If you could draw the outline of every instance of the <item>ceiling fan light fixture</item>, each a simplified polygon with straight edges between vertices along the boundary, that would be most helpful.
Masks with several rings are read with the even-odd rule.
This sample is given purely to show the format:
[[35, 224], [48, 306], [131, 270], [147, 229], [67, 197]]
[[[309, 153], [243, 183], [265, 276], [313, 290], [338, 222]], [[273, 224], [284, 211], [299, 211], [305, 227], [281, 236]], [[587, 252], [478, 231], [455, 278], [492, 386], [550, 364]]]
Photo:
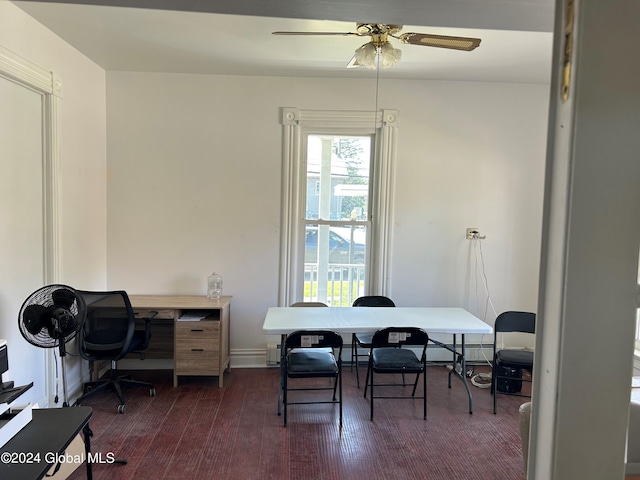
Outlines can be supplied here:
[[382, 68], [388, 68], [393, 66], [400, 61], [403, 52], [399, 49], [394, 47], [389, 43], [384, 43], [380, 48], [380, 64]]
[[354, 56], [352, 62], [353, 66], [360, 66], [371, 69], [375, 69], [376, 65], [377, 48], [371, 43], [366, 43], [360, 47], [354, 52]]
[[380, 68], [389, 68], [399, 62], [402, 53], [400, 49], [394, 48], [389, 42], [385, 43], [380, 46], [377, 46], [370, 42], [363, 45], [356, 50], [352, 59], [349, 65], [354, 67], [359, 66], [374, 70], [377, 66], [378, 60], [378, 55], [380, 58]]

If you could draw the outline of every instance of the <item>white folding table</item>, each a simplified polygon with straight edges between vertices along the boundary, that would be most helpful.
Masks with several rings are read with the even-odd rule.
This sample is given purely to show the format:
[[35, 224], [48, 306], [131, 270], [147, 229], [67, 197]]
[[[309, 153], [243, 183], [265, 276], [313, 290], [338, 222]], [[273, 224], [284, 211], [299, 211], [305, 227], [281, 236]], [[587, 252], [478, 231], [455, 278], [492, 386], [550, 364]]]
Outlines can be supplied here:
[[[374, 332], [384, 327], [418, 327], [430, 334], [453, 334], [453, 340], [451, 344], [430, 340], [436, 345], [453, 352], [453, 367], [449, 374], [449, 389], [451, 385], [451, 375], [458, 377], [466, 388], [469, 400], [469, 413], [472, 413], [472, 395], [466, 379], [465, 334], [492, 334], [494, 330], [491, 326], [462, 308], [450, 307], [397, 307], [393, 308], [339, 307], [306, 308], [292, 307], [273, 307], [268, 309], [263, 326], [264, 334], [281, 334], [281, 355], [284, 355], [284, 347], [286, 335], [297, 330], [330, 330], [343, 334]], [[455, 368], [459, 362], [461, 366], [460, 373]], [[456, 338], [459, 334], [461, 338], [459, 345]]]

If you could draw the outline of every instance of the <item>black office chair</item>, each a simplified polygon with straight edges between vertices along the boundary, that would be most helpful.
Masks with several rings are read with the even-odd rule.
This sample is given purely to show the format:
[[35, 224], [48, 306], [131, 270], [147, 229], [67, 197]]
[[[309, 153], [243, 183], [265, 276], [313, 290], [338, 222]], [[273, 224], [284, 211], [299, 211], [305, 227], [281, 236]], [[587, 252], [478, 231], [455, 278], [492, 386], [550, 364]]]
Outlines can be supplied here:
[[[423, 399], [423, 419], [427, 417], [426, 388], [426, 353], [429, 337], [424, 330], [414, 327], [389, 327], [377, 331], [372, 337], [364, 396], [367, 397], [367, 388], [371, 386], [370, 399], [370, 419], [373, 420], [374, 404], [374, 398], [396, 398]], [[404, 395], [388, 396], [374, 396], [374, 387], [394, 387], [405, 386], [405, 383], [394, 383], [374, 384], [374, 374], [416, 374], [411, 396]], [[421, 372], [423, 381], [423, 395], [419, 397], [415, 396], [418, 382]], [[412, 349], [401, 348], [405, 346], [422, 347], [422, 352], [419, 358]]]
[[[360, 388], [358, 361], [359, 357], [368, 357], [371, 346], [371, 340], [374, 333], [353, 333], [351, 341], [351, 371], [353, 370], [353, 366], [355, 362], [356, 371], [357, 387]], [[395, 303], [390, 298], [383, 296], [364, 296], [356, 299], [352, 306], [355, 307], [396, 307]], [[358, 353], [358, 347], [366, 349], [366, 353]]]
[[[339, 423], [342, 427], [342, 363], [341, 358], [343, 342], [341, 335], [331, 331], [299, 330], [288, 335], [285, 342], [285, 355], [283, 360], [282, 379], [284, 415], [284, 426], [287, 426], [287, 413], [289, 405], [331, 403], [337, 403], [339, 407]], [[333, 390], [332, 400], [311, 400], [290, 401], [289, 392], [294, 391], [317, 391], [320, 390]], [[308, 385], [292, 388], [289, 384], [288, 378], [296, 379], [323, 378], [334, 378], [332, 387], [321, 387]]]
[[150, 383], [133, 380], [128, 376], [118, 376], [117, 362], [129, 353], [140, 353], [141, 358], [144, 358], [144, 351], [148, 348], [151, 334], [150, 329], [151, 319], [158, 313], [153, 311], [138, 319], [144, 321], [144, 329], [136, 329], [136, 318], [126, 291], [93, 292], [89, 291], [78, 291], [84, 299], [87, 307], [87, 317], [78, 337], [78, 346], [81, 357], [92, 362], [107, 361], [111, 362], [110, 378], [85, 383], [82, 396], [75, 401], [78, 406], [84, 401], [109, 387], [114, 389], [119, 399], [118, 413], [125, 413], [126, 408], [125, 401], [122, 391], [122, 386], [148, 387], [150, 396], [155, 396], [155, 386]]
[[534, 356], [533, 351], [521, 349], [504, 349], [498, 350], [497, 345], [498, 333], [515, 332], [534, 334], [536, 315], [530, 312], [508, 311], [499, 315], [496, 319], [494, 327], [494, 339], [491, 392], [493, 396], [493, 413], [497, 414], [497, 394], [503, 394], [530, 397], [530, 395], [522, 393], [522, 382], [531, 382], [532, 380], [523, 377], [522, 370], [532, 373]]

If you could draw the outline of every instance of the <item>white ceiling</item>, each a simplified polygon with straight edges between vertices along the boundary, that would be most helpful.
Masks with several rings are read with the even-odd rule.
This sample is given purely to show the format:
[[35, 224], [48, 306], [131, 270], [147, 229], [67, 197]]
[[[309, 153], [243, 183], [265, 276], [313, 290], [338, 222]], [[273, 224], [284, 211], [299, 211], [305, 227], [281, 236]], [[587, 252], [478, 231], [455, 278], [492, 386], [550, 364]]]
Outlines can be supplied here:
[[[315, 36], [273, 36], [272, 31], [326, 31], [355, 32], [355, 21], [313, 20], [198, 12], [65, 3], [16, 1], [15, 4], [106, 70], [240, 75], [361, 77], [376, 75], [372, 70], [345, 68], [356, 48], [367, 41], [369, 37]], [[550, 77], [552, 38], [552, 10], [535, 10], [530, 27], [520, 13], [503, 8], [499, 11], [509, 15], [476, 16], [483, 28], [471, 28], [474, 20], [467, 15], [449, 12], [449, 22], [444, 11], [439, 10], [438, 23], [419, 21], [430, 25], [405, 25], [402, 31], [476, 37], [482, 38], [481, 46], [471, 52], [466, 52], [412, 45], [402, 45], [392, 39], [394, 46], [402, 49], [402, 59], [399, 64], [381, 73], [385, 78], [395, 78], [528, 83], [548, 83]], [[362, 8], [362, 2], [342, 1], [340, 6], [351, 5], [352, 10], [344, 15], [351, 17]], [[510, 0], [512, 5], [520, 4], [530, 10], [532, 1]], [[363, 16], [385, 14], [383, 9], [368, 10]], [[404, 20], [395, 9], [390, 23]], [[538, 0], [536, 6], [554, 4], [548, 0]], [[439, 4], [439, 0], [421, 1], [428, 4]], [[415, 8], [420, 3], [404, 1]], [[186, 2], [178, 5], [182, 7], [194, 6]], [[457, 4], [468, 3], [472, 0], [459, 0]], [[318, 15], [310, 7], [308, 15]], [[464, 27], [447, 27], [441, 25], [464, 25]], [[485, 0], [487, 5], [501, 1]], [[287, 2], [271, 0], [274, 5]], [[398, 8], [397, 0], [388, 0]], [[160, 2], [164, 8], [172, 2]], [[412, 15], [417, 20], [425, 15]], [[476, 8], [481, 0], [474, 0]]]

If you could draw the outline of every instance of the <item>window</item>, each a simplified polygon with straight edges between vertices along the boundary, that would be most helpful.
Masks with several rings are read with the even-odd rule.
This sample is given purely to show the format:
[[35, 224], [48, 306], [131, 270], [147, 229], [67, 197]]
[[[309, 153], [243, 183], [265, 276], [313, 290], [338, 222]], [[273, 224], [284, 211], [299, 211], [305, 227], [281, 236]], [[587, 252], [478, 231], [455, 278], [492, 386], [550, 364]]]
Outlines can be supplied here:
[[398, 120], [398, 112], [387, 110], [380, 112], [307, 111], [290, 108], [282, 108], [284, 142], [282, 227], [281, 246], [280, 305], [288, 305], [297, 301], [321, 301], [331, 305], [348, 306], [358, 296], [373, 293], [387, 295], [389, 260], [393, 167]]
[[341, 136], [308, 134], [306, 138], [306, 172], [304, 269], [303, 300], [323, 302], [335, 306], [348, 306], [367, 290], [366, 264], [367, 256], [367, 238], [371, 225], [371, 217], [368, 212], [372, 136]]

